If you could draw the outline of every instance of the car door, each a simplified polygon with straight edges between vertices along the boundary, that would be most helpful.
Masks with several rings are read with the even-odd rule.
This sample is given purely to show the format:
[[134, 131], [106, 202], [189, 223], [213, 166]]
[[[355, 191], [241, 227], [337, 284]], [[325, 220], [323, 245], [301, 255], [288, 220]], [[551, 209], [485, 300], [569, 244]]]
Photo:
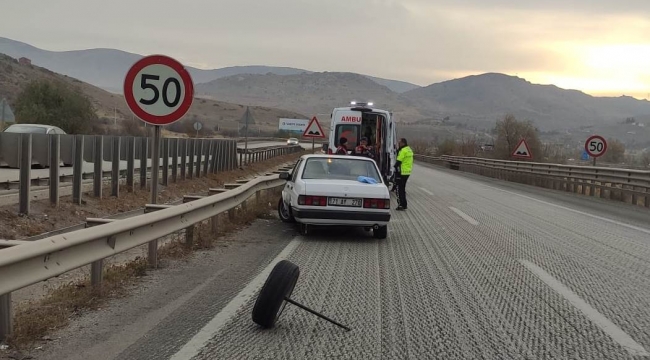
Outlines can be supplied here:
[[293, 202], [295, 196], [296, 197], [295, 185], [295, 181], [297, 177], [298, 170], [303, 161], [301, 158], [297, 163], [292, 170], [290, 174], [290, 178], [288, 179], [282, 192], [282, 197], [286, 205], [290, 207]]

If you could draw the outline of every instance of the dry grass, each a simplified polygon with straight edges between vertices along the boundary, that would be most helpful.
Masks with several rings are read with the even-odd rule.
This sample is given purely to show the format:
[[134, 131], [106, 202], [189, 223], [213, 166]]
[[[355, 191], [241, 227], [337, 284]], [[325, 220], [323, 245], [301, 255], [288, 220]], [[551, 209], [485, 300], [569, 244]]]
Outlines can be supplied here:
[[146, 275], [147, 260], [140, 258], [123, 265], [113, 265], [105, 268], [101, 287], [97, 288], [92, 287], [88, 278], [66, 284], [50, 291], [42, 300], [19, 305], [15, 310], [14, 321], [14, 332], [7, 342], [18, 348], [40, 339], [45, 335], [67, 325], [70, 319], [80, 315], [85, 311], [97, 309], [109, 299], [122, 296], [126, 293], [127, 285], [133, 284], [137, 278]]
[[[71, 319], [87, 311], [95, 310], [111, 299], [119, 298], [127, 293], [129, 286], [135, 285], [148, 272], [146, 259], [138, 258], [126, 264], [109, 266], [105, 268], [101, 287], [97, 288], [90, 286], [90, 279], [86, 278], [66, 284], [50, 291], [44, 298], [18, 306], [15, 310], [14, 319], [14, 332], [8, 342], [17, 349], [34, 343], [53, 331], [65, 327]], [[184, 231], [171, 234], [171, 241], [159, 250], [159, 260], [166, 261], [187, 258], [195, 250], [212, 248], [223, 237], [251, 223], [258, 218], [268, 218], [274, 209], [274, 204], [280, 190], [276, 189], [262, 192], [258, 202], [255, 196], [250, 197], [245, 205], [232, 210], [234, 214], [232, 218], [225, 212], [217, 216], [218, 222], [217, 232], [213, 233], [210, 221], [205, 221], [195, 226], [193, 247], [186, 246]], [[273, 161], [274, 165], [264, 164], [255, 164], [249, 171], [265, 171], [289, 160], [286, 156], [283, 161]]]

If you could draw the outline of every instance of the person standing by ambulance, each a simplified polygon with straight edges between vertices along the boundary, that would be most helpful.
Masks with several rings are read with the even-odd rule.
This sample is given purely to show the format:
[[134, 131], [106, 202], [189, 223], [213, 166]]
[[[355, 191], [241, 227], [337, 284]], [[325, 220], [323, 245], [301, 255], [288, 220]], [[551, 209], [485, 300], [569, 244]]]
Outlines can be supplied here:
[[341, 137], [339, 141], [339, 145], [336, 150], [335, 155], [348, 155], [347, 142], [347, 138], [343, 137]]
[[413, 163], [413, 151], [408, 145], [406, 138], [401, 138], [399, 142], [399, 148], [395, 166], [399, 169], [399, 177], [397, 185], [398, 189], [398, 203], [399, 205], [396, 210], [401, 211], [407, 209], [407, 203], [405, 187], [412, 171]]

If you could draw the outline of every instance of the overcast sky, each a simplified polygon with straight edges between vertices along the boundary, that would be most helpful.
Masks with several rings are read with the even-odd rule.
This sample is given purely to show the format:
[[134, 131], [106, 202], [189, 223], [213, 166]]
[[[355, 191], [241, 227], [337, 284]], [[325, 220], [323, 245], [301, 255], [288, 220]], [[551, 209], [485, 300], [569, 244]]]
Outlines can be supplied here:
[[408, 81], [421, 85], [483, 72], [501, 72], [522, 77], [536, 83], [552, 83], [565, 88], [579, 89], [595, 95], [629, 95], [645, 99], [650, 93], [650, 0], [312, 0], [116, 0], [106, 1], [84, 0], [1, 0], [0, 35], [50, 50], [67, 50], [102, 47], [115, 48], [141, 54], [162, 53], [175, 57], [188, 65], [206, 68], [256, 64], [294, 67], [317, 71], [349, 71]]

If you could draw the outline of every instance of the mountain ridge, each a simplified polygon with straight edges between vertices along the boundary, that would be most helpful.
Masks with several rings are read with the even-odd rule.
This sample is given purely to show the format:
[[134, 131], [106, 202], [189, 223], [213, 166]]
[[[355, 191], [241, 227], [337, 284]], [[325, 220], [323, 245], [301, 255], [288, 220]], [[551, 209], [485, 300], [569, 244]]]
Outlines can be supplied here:
[[[0, 36], [0, 52], [15, 58], [24, 57], [30, 58], [34, 64], [51, 70], [58, 73], [76, 78], [112, 92], [121, 93], [122, 88], [121, 80], [133, 63], [140, 59], [143, 55], [112, 48], [97, 48], [78, 50], [55, 51], [45, 50], [23, 42], [6, 38]], [[308, 70], [282, 66], [252, 65], [239, 65], [215, 69], [202, 69], [186, 66], [196, 84], [208, 82], [223, 77], [241, 74], [260, 74], [273, 73], [279, 75], [290, 75], [314, 72]], [[363, 75], [379, 83], [393, 88], [392, 90], [397, 92], [409, 90], [420, 86], [408, 82]]]

